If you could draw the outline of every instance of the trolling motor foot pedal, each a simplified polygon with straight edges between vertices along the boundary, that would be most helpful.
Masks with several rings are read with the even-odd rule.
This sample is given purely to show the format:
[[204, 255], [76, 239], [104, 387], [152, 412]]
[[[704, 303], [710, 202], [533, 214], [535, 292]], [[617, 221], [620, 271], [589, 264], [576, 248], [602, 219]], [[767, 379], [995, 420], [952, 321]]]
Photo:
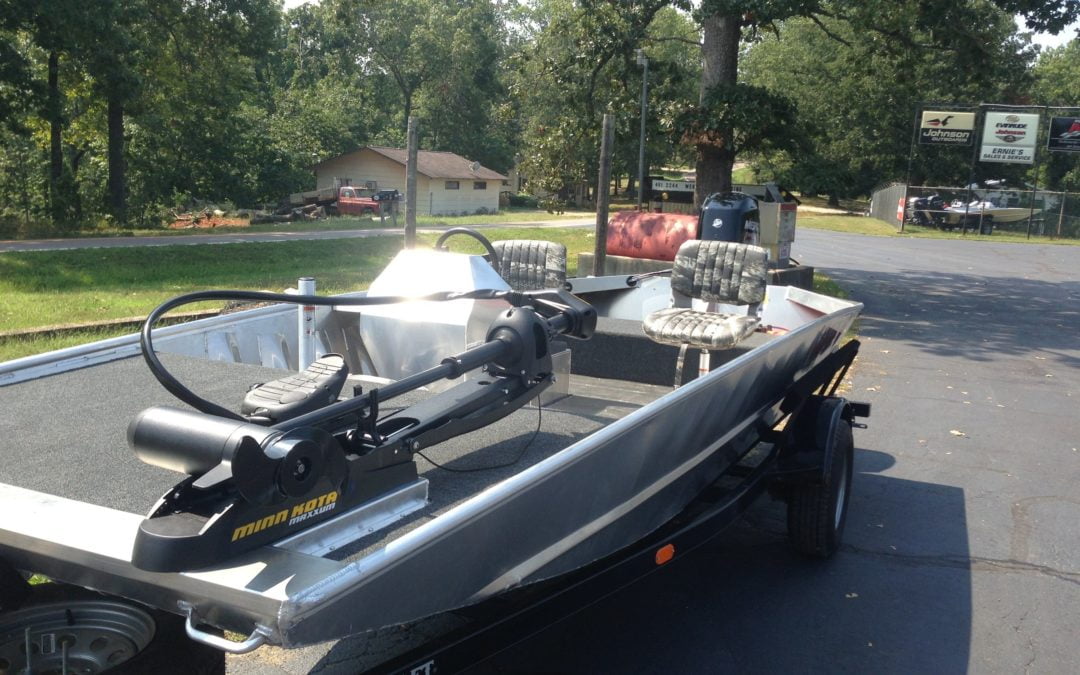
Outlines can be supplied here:
[[349, 374], [349, 370], [342, 356], [337, 354], [327, 354], [315, 361], [302, 372], [254, 386], [246, 395], [240, 412], [252, 422], [276, 423], [311, 412], [336, 402]]

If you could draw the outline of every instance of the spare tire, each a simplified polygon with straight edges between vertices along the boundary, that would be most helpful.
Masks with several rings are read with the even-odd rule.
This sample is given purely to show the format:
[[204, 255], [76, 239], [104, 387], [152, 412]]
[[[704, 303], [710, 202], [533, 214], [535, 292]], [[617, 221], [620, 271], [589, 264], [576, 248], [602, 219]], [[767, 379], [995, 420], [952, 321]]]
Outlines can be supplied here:
[[216, 674], [225, 672], [224, 652], [192, 641], [186, 635], [183, 617], [142, 606], [130, 601], [59, 583], [44, 583], [32, 587], [29, 596], [17, 609], [0, 614], [0, 672], [22, 672], [27, 666], [27, 645], [29, 641], [31, 672], [61, 672], [65, 662], [68, 672], [127, 674], [153, 673], [157, 675]]

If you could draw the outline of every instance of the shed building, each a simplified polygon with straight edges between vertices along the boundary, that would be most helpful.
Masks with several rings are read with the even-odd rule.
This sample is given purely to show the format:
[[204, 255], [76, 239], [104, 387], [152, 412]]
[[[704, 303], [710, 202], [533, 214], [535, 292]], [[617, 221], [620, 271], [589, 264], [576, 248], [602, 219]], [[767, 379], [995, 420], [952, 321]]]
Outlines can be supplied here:
[[[508, 177], [454, 153], [422, 150], [417, 153], [417, 212], [422, 215], [447, 215], [497, 212], [499, 204], [499, 195]], [[396, 189], [404, 195], [406, 183], [405, 168], [407, 153], [405, 149], [369, 146], [317, 163], [314, 167], [318, 189], [347, 185], [365, 186], [374, 183], [380, 189]]]

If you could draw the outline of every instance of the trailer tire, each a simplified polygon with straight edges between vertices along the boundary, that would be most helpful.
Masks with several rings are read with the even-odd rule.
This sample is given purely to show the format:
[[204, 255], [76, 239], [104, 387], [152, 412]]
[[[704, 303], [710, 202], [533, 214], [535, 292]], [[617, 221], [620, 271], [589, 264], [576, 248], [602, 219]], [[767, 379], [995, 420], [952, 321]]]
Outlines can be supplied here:
[[[72, 672], [107, 673], [115, 675], [133, 675], [144, 673], [159, 675], [216, 675], [225, 673], [224, 652], [192, 641], [185, 635], [185, 618], [139, 605], [123, 599], [60, 583], [45, 583], [33, 586], [27, 599], [15, 610], [0, 615], [0, 672], [17, 671], [25, 665], [25, 628], [31, 627], [31, 649], [38, 657], [34, 662], [34, 672], [60, 672], [62, 640], [69, 639], [68, 665]], [[56, 646], [51, 654], [42, 654], [42, 645]], [[124, 653], [133, 649], [135, 653], [131, 655]]]
[[853, 471], [854, 448], [851, 424], [843, 415], [846, 402], [841, 399], [826, 399], [818, 412], [814, 437], [819, 450], [824, 452], [828, 465], [821, 481], [793, 486], [788, 496], [787, 523], [789, 542], [799, 553], [818, 558], [828, 558], [838, 550], [841, 542], [851, 490]]

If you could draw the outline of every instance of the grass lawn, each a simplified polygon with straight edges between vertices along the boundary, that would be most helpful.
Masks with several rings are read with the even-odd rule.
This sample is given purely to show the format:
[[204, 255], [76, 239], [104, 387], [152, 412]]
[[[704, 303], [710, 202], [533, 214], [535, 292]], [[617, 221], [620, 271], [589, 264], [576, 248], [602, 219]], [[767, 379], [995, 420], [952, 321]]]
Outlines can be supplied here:
[[[402, 245], [401, 236], [358, 239], [217, 245], [0, 253], [0, 332], [143, 316], [166, 299], [186, 292], [216, 288], [278, 291], [295, 286], [298, 276], [316, 276], [320, 295], [365, 289]], [[129, 333], [129, 329], [90, 330], [43, 338], [0, 338], [0, 361]], [[568, 262], [570, 274], [576, 274], [576, 253], [593, 249], [593, 233], [587, 229], [560, 230], [533, 228], [503, 230], [498, 228], [484, 231], [490, 239], [543, 238], [562, 241], [571, 253]], [[480, 252], [480, 245], [466, 236], [449, 240], [451, 251]], [[421, 245], [431, 246], [438, 235], [420, 234]], [[185, 309], [199, 309], [197, 304]]]
[[744, 166], [732, 171], [732, 182], [736, 184], [753, 184], [757, 182], [753, 168], [749, 166]]

